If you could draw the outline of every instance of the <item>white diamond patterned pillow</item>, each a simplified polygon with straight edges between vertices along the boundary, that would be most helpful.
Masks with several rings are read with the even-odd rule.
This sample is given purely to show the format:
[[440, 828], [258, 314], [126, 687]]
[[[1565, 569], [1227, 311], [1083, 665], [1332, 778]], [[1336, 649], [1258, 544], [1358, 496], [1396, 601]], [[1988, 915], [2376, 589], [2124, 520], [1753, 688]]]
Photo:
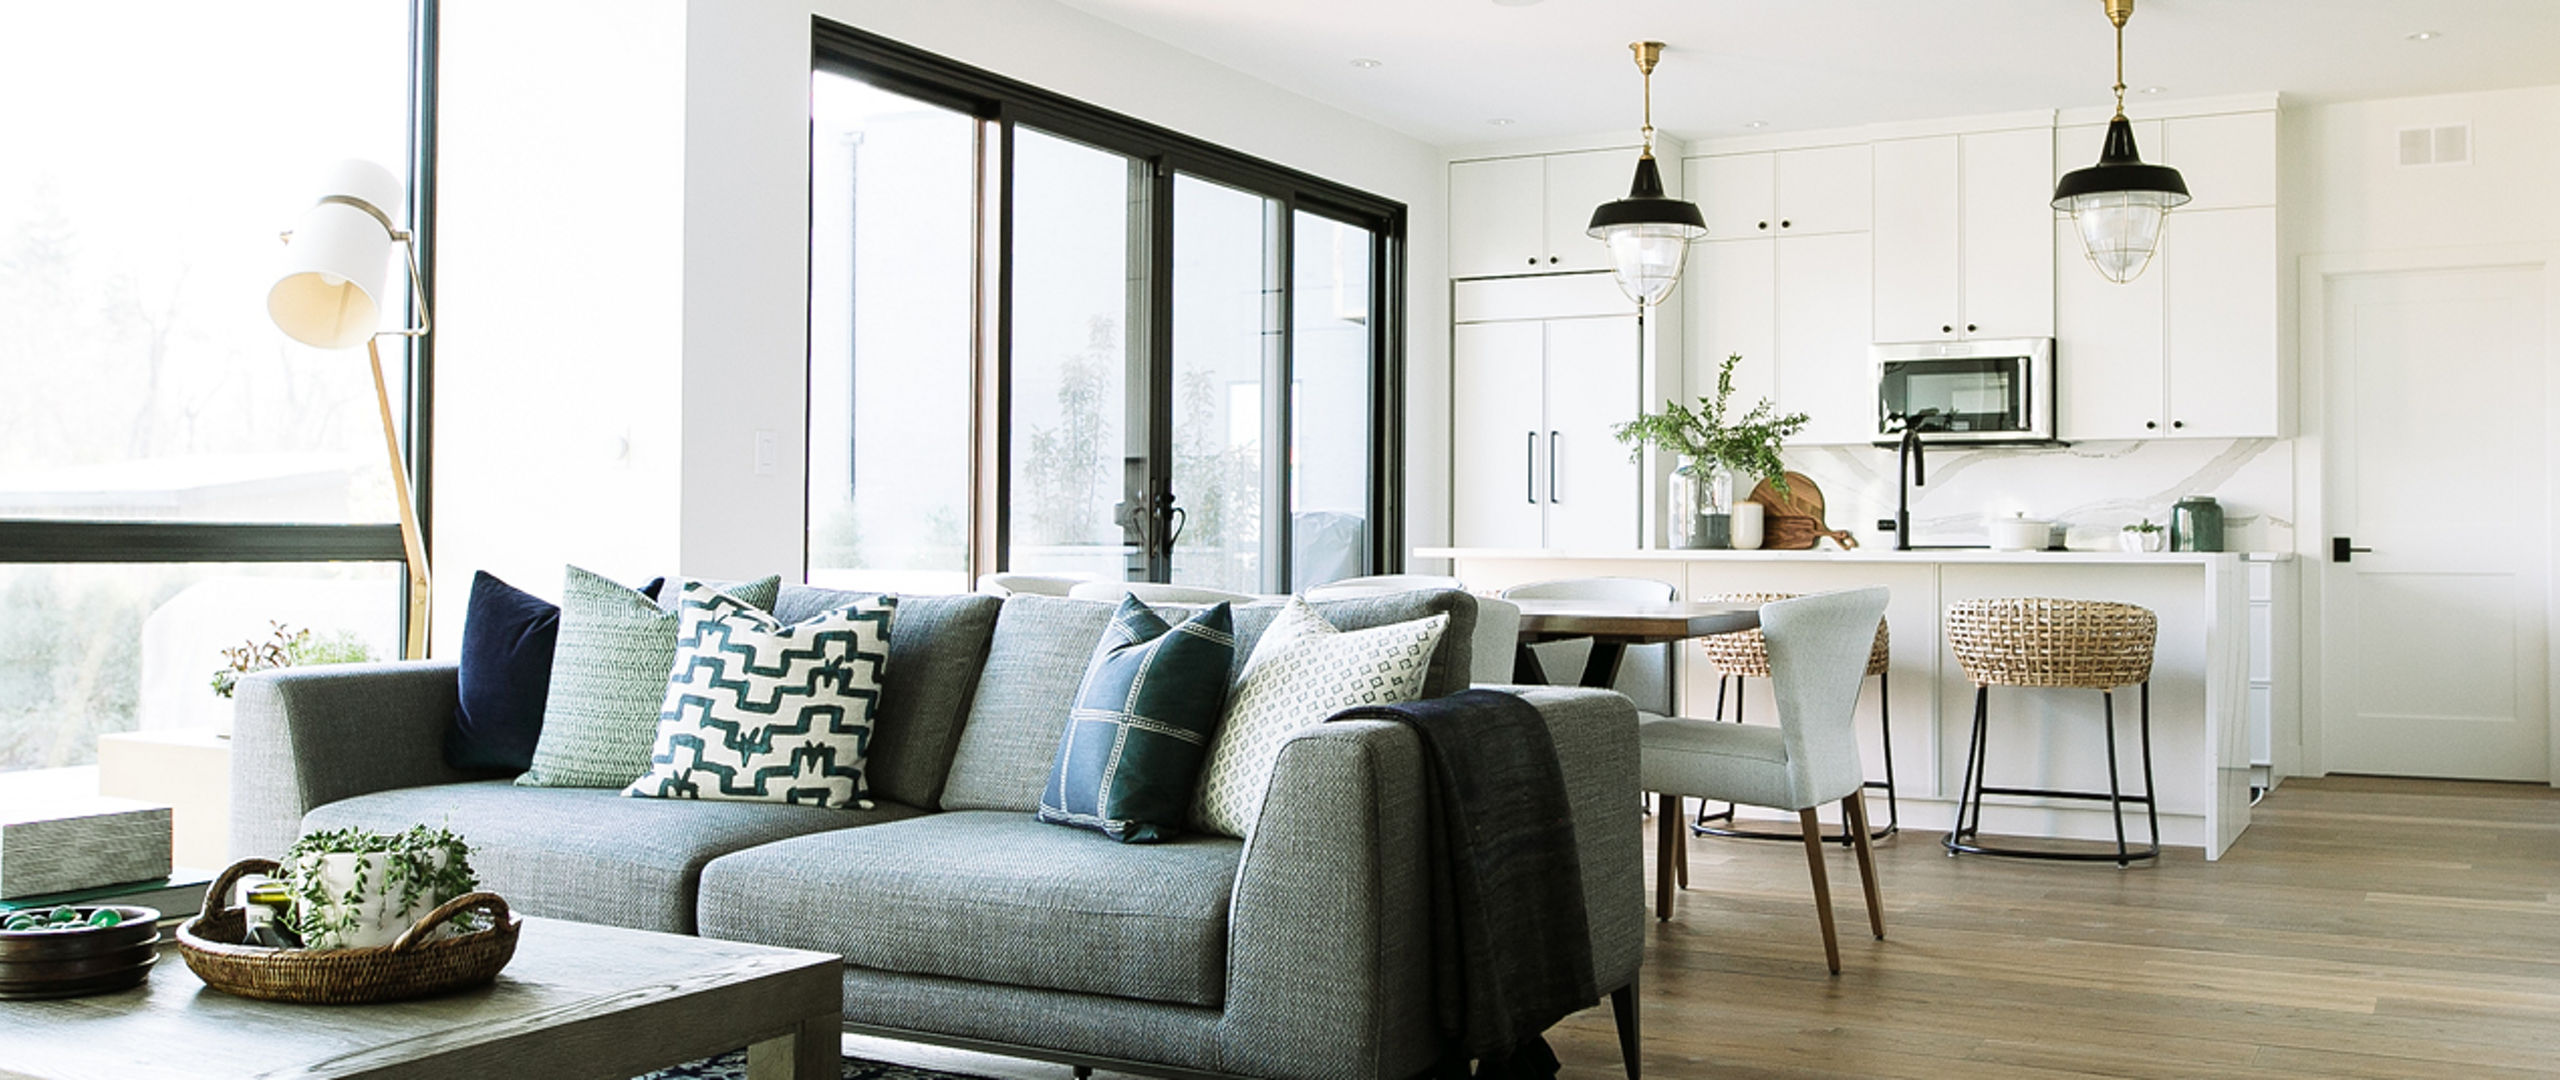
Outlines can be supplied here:
[[1259, 640], [1228, 703], [1204, 771], [1194, 817], [1201, 831], [1242, 838], [1257, 819], [1281, 749], [1291, 734], [1347, 708], [1418, 700], [1435, 650], [1448, 622], [1445, 615], [1350, 632], [1339, 631], [1303, 600], [1293, 597]]
[[786, 627], [769, 614], [707, 587], [687, 581], [678, 604], [679, 628], [675, 658], [661, 709], [649, 770], [623, 790], [627, 796], [791, 803], [837, 808], [871, 808], [864, 772], [897, 598], [885, 595], [839, 607]]

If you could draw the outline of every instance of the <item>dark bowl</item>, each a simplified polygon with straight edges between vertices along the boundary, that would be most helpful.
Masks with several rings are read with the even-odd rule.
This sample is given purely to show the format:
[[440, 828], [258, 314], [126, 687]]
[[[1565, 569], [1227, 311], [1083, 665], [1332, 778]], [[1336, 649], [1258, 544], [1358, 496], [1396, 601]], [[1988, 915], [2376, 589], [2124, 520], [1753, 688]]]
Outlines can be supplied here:
[[0, 960], [0, 986], [91, 978], [149, 962], [156, 954], [162, 939], [156, 935], [139, 943], [73, 958], [34, 960]]
[[[158, 910], [143, 907], [106, 904], [124, 920], [114, 927], [89, 927], [55, 930], [0, 931], [0, 963], [83, 959], [131, 947], [157, 939]], [[74, 906], [86, 918], [97, 906]]]
[[146, 980], [158, 954], [155, 950], [140, 961], [110, 970], [77, 977], [68, 977], [20, 982], [0, 982], [0, 1000], [21, 1000], [75, 997], [116, 992], [140, 985]]

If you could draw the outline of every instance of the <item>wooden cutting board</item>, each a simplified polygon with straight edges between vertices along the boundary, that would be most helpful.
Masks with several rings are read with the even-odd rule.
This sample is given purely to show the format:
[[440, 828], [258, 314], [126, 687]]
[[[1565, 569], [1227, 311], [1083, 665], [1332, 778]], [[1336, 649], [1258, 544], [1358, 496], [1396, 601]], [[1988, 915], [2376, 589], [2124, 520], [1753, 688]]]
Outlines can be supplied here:
[[1844, 550], [1856, 548], [1858, 542], [1850, 532], [1829, 528], [1824, 519], [1824, 498], [1818, 486], [1803, 474], [1791, 471], [1783, 474], [1789, 490], [1782, 494], [1773, 482], [1765, 479], [1756, 486], [1747, 500], [1765, 505], [1767, 518], [1763, 548], [1777, 550], [1810, 550], [1824, 537], [1833, 538]]

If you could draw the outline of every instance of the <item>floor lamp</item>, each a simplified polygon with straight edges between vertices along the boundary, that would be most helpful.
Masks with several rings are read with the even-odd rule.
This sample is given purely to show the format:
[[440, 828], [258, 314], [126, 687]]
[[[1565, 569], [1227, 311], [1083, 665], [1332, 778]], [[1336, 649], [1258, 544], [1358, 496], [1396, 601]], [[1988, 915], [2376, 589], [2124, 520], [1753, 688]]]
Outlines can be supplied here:
[[[404, 654], [413, 660], [425, 656], [430, 599], [429, 569], [387, 391], [378, 344], [380, 336], [423, 337], [428, 331], [428, 311], [412, 233], [395, 225], [388, 208], [403, 206], [405, 187], [386, 168], [368, 161], [346, 160], [333, 167], [315, 203], [285, 236], [285, 262], [267, 298], [270, 317], [287, 336], [318, 349], [344, 349], [362, 343], [369, 354], [388, 460], [397, 495], [409, 590]], [[392, 245], [404, 249], [417, 318], [416, 326], [382, 329], [382, 291]]]

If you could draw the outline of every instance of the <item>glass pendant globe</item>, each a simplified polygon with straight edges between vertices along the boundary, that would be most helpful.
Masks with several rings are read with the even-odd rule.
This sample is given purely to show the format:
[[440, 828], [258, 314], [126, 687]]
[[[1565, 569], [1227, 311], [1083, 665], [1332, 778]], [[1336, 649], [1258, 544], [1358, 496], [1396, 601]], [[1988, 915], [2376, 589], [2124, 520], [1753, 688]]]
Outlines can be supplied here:
[[2168, 209], [2187, 200], [2160, 191], [2116, 191], [2085, 194], [2069, 199], [2067, 206], [2088, 258], [2104, 278], [2115, 284], [2126, 284], [2141, 274], [2157, 250]]
[[1664, 299], [1679, 282], [1693, 230], [1684, 225], [1662, 223], [1624, 224], [1604, 229], [1602, 238], [1608, 245], [1615, 280], [1627, 296], [1641, 305], [1652, 306]]

